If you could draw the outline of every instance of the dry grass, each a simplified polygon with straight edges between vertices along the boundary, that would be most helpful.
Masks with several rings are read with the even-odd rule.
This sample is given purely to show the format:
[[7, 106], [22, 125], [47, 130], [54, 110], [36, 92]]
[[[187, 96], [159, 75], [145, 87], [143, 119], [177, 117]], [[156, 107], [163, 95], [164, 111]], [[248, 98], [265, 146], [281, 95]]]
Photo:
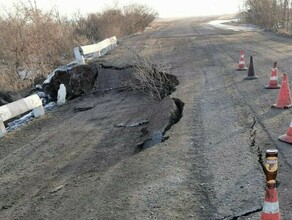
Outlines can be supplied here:
[[83, 35], [87, 38], [92, 40], [92, 42], [96, 42], [112, 36], [120, 37], [123, 36], [128, 35], [142, 31], [157, 17], [157, 13], [152, 9], [144, 5], [132, 4], [121, 8], [116, 5], [116, 6], [107, 9], [102, 12], [98, 13], [92, 13], [86, 16], [88, 17], [77, 16], [73, 23], [75, 33], [78, 35]]
[[37, 7], [36, 1], [30, 0], [25, 2], [16, 3], [11, 11], [5, 11], [0, 17], [0, 80], [0, 93], [10, 92], [24, 94], [26, 92], [20, 93], [31, 88], [37, 83], [41, 83], [51, 71], [62, 65], [69, 63], [74, 59], [73, 48], [77, 46], [95, 43], [113, 35], [117, 37], [130, 34], [144, 29], [157, 15], [153, 10], [145, 6], [137, 5], [132, 5], [122, 8], [115, 7], [107, 9], [100, 13], [89, 14], [87, 17], [78, 16], [73, 19], [60, 16], [59, 12], [53, 9], [49, 12], [44, 12]]
[[131, 89], [140, 91], [159, 101], [176, 89], [174, 88], [178, 83], [177, 78], [169, 74], [169, 67], [166, 63], [161, 62], [153, 57], [144, 55], [137, 50], [130, 49], [128, 48], [129, 52], [131, 55], [133, 64], [132, 67], [132, 74], [130, 80], [128, 81], [128, 85]]

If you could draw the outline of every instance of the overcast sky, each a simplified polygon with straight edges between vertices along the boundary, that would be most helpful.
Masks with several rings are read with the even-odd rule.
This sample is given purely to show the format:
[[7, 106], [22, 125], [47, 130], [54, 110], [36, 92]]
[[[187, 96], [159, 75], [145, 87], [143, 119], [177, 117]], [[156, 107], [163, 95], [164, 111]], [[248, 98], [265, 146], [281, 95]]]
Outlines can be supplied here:
[[[36, 0], [38, 7], [42, 9], [47, 10], [51, 9], [53, 6], [57, 6], [61, 14], [69, 16], [79, 11], [83, 14], [93, 12], [97, 12], [101, 11], [107, 7], [114, 5], [114, 2], [118, 2], [120, 6], [129, 4], [133, 3], [137, 3], [146, 5], [154, 9], [159, 13], [159, 17], [182, 17], [212, 15], [236, 13], [239, 8], [239, 4], [245, 0], [120, 0], [116, 1], [112, 0]], [[0, 0], [0, 4], [1, 8], [9, 9], [13, 2], [26, 2], [29, 0]]]

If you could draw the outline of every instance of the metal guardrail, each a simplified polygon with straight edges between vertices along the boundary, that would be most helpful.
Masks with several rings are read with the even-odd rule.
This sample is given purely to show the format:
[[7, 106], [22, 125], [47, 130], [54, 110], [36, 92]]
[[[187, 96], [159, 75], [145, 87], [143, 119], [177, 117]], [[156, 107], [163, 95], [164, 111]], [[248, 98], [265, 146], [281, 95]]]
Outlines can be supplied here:
[[6, 130], [4, 123], [6, 121], [19, 115], [29, 111], [32, 110], [35, 118], [37, 118], [45, 114], [45, 111], [43, 107], [42, 102], [38, 95], [34, 93], [34, 95], [29, 96], [20, 100], [10, 103], [6, 105], [0, 106], [0, 137], [3, 137], [7, 131]]
[[117, 41], [116, 36], [109, 38], [102, 41], [96, 44], [88, 45], [79, 47], [75, 47], [74, 50], [75, 57], [79, 65], [80, 64], [85, 64], [85, 56], [90, 54], [91, 55], [94, 57], [98, 57], [102, 55], [102, 51], [104, 50], [108, 51], [116, 47]]

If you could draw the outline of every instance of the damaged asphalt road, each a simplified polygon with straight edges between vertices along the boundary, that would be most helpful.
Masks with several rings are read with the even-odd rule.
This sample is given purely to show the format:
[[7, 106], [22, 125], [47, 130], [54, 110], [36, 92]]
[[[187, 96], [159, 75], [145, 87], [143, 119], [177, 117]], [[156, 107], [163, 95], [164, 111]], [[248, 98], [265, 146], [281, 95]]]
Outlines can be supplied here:
[[[11, 132], [0, 141], [0, 219], [127, 219], [215, 219], [259, 219], [265, 192], [265, 178], [262, 166], [263, 155], [266, 149], [275, 148], [279, 150], [279, 161], [278, 186], [280, 209], [283, 219], [291, 219], [291, 164], [292, 148], [288, 145], [278, 141], [278, 136], [285, 133], [290, 123], [291, 109], [280, 110], [271, 108], [277, 97], [278, 90], [265, 90], [273, 62], [277, 60], [280, 79], [282, 71], [291, 72], [292, 45], [290, 39], [259, 31], [237, 31], [220, 29], [207, 24], [210, 18], [190, 18], [157, 23], [149, 30], [139, 35], [126, 37], [116, 49], [99, 61], [103, 63], [105, 73], [99, 72], [95, 85], [97, 91], [69, 101], [66, 105], [54, 109], [42, 118], [33, 121], [20, 129]], [[121, 86], [116, 80], [124, 78], [116, 71], [127, 70], [132, 64], [129, 48], [139, 47], [143, 54], [148, 55], [170, 67], [170, 74], [177, 77], [179, 83], [173, 93], [158, 102], [142, 94], [124, 90], [106, 89]], [[247, 71], [239, 72], [235, 70], [239, 59], [239, 50], [245, 50], [246, 58], [253, 56], [256, 75], [260, 78], [254, 80], [244, 80]], [[147, 140], [160, 139], [155, 146], [147, 147]], [[112, 83], [107, 86], [104, 82]]]

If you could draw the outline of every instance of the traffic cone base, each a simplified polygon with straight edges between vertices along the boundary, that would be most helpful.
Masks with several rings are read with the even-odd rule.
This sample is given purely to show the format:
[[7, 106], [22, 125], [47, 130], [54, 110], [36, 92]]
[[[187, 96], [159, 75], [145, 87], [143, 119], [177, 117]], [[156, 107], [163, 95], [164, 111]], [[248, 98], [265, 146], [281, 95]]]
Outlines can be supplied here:
[[292, 144], [292, 120], [289, 126], [288, 130], [286, 134], [280, 136], [278, 139], [281, 141]]
[[249, 80], [258, 79], [258, 77], [256, 76], [248, 76], [243, 79]]
[[270, 213], [266, 214], [268, 213], [265, 213], [261, 214], [261, 220], [278, 220], [282, 219], [280, 218], [280, 214], [279, 213], [273, 214]]
[[286, 134], [279, 136], [278, 140], [279, 138], [279, 140], [284, 142], [287, 143], [292, 144], [292, 136], [290, 136]]
[[280, 109], [288, 109], [292, 107], [292, 104], [286, 105], [282, 105], [274, 104], [270, 107]]
[[245, 71], [249, 68], [245, 67], [242, 67], [244, 68], [238, 68], [235, 70], [240, 71]]
[[264, 203], [262, 210], [261, 217], [260, 215], [260, 220], [279, 220], [281, 219], [280, 214], [279, 204], [278, 199], [278, 195], [276, 187], [276, 180], [269, 180], [271, 181], [267, 181], [267, 187], [265, 196]]
[[250, 58], [250, 62], [248, 70], [248, 74], [247, 77], [246, 77], [243, 79], [250, 80], [256, 79], [258, 78], [254, 73], [253, 59], [252, 55]]
[[278, 84], [274, 86], [268, 85], [265, 86], [266, 89], [278, 89], [282, 87]]

